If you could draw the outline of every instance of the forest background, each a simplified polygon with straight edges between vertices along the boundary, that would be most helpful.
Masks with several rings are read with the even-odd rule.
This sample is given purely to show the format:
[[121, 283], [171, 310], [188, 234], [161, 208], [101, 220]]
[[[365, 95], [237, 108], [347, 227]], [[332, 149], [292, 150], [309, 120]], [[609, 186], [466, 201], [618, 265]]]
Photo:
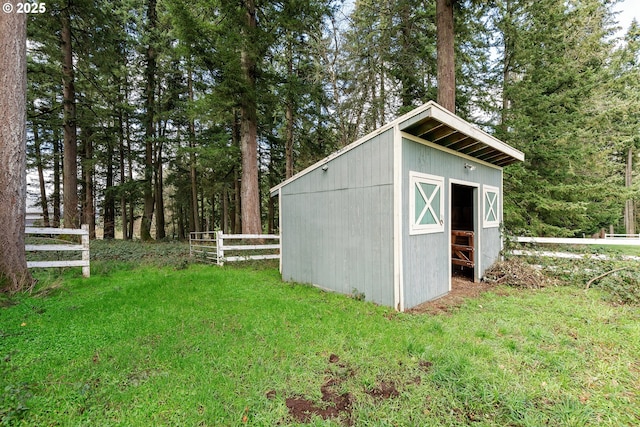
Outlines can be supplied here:
[[[267, 189], [339, 148], [425, 102], [436, 99], [437, 89], [435, 0], [359, 1], [352, 4], [321, 0], [244, 1], [196, 0], [53, 0], [46, 3], [46, 12], [28, 16], [28, 162], [36, 177], [37, 199], [46, 226], [89, 224], [92, 237], [159, 239], [188, 237], [188, 232], [218, 229], [233, 233], [257, 227], [271, 233], [277, 226], [277, 208]], [[640, 28], [636, 20], [621, 33], [615, 11], [618, 1], [602, 0], [453, 0], [455, 29], [456, 113], [526, 154], [526, 162], [505, 168], [505, 227], [515, 234], [579, 236], [612, 227], [617, 232], [635, 233], [640, 220], [633, 200], [640, 200], [636, 168], [640, 141]], [[256, 159], [244, 158], [248, 144], [255, 144]]]

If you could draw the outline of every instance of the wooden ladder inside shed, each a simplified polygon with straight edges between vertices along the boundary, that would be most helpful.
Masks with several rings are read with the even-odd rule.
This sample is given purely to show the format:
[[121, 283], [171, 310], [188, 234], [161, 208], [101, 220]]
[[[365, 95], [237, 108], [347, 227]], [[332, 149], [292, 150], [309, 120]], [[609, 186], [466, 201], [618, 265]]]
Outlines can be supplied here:
[[473, 268], [475, 264], [474, 262], [475, 258], [474, 253], [474, 232], [472, 231], [452, 230], [451, 235], [451, 240], [452, 264]]

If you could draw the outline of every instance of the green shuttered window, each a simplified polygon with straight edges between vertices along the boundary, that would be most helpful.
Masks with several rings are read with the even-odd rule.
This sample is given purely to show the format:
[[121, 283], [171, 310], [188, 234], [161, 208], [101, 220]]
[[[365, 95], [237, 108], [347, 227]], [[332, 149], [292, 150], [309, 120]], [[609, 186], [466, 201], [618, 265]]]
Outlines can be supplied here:
[[424, 234], [429, 233], [444, 232], [444, 178], [442, 177], [424, 174], [411, 171], [410, 176], [410, 234]]
[[500, 222], [499, 209], [500, 204], [499, 195], [499, 188], [485, 185], [483, 188], [483, 228], [498, 227]]

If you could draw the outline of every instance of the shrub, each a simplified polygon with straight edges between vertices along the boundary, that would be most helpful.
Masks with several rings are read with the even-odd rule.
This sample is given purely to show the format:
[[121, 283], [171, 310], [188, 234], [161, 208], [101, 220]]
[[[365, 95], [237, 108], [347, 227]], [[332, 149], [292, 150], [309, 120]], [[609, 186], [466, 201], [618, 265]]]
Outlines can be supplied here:
[[599, 280], [598, 283], [599, 287], [606, 291], [609, 299], [613, 302], [618, 304], [639, 305], [640, 303], [640, 275], [636, 272], [626, 270], [622, 270], [612, 274], [608, 275]]

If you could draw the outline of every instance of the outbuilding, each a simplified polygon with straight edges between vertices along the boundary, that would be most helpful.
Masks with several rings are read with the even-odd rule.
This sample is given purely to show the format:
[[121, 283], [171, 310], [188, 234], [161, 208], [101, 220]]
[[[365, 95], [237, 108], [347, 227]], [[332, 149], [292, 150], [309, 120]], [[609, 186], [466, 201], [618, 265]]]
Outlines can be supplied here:
[[452, 273], [466, 274], [471, 280], [478, 281], [489, 267], [499, 258], [502, 245], [501, 229], [502, 215], [503, 167], [524, 159], [524, 154], [434, 103], [429, 102], [343, 148], [271, 189], [272, 196], [278, 196], [281, 243], [281, 272], [284, 280], [306, 283], [337, 292], [363, 296], [367, 300], [402, 311], [447, 294], [451, 289]]

